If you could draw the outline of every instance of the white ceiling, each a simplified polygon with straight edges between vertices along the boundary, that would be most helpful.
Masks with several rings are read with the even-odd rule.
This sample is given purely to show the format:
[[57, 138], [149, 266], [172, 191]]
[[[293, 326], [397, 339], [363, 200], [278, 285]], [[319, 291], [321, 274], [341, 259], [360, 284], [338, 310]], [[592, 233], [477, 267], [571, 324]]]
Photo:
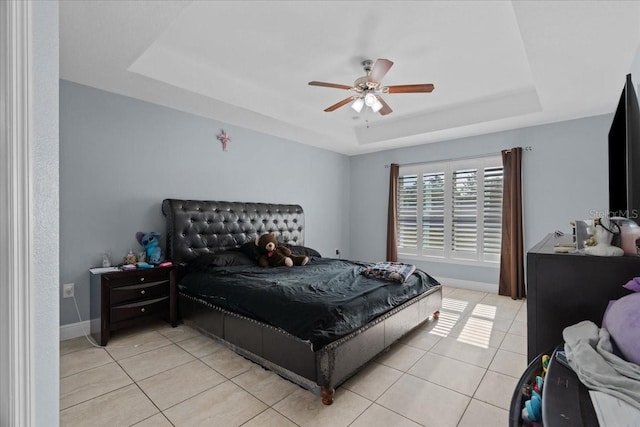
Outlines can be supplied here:
[[[420, 144], [509, 129], [613, 112], [627, 73], [631, 70], [640, 42], [640, 2], [588, 1], [281, 1], [72, 1], [60, 1], [60, 72], [61, 78], [349, 155]], [[350, 85], [363, 74], [362, 59], [388, 58], [395, 63], [382, 82], [387, 85], [434, 83], [433, 93], [382, 95], [394, 112], [384, 117], [365, 109], [359, 115], [346, 105], [330, 114], [322, 110], [351, 94], [345, 90], [307, 86], [311, 80]]]

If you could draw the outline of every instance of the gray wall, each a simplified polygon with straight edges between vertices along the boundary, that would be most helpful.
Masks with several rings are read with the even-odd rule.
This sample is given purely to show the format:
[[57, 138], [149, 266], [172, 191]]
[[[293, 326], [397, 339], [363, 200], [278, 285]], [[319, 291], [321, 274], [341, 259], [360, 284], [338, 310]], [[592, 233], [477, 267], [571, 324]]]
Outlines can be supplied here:
[[[89, 268], [100, 265], [103, 251], [111, 251], [113, 263], [118, 263], [130, 248], [137, 252], [142, 249], [135, 239], [136, 231], [157, 231], [165, 235], [165, 222], [160, 210], [163, 198], [176, 198], [285, 203], [298, 203], [304, 207], [306, 220], [305, 243], [330, 257], [338, 247], [345, 256], [349, 256], [348, 226], [350, 189], [349, 160], [346, 156], [285, 140], [141, 101], [62, 80], [60, 86], [60, 324], [64, 325], [79, 322], [72, 299], [62, 299], [62, 283], [74, 282], [82, 320], [88, 320], [89, 294]], [[215, 138], [223, 128], [232, 139], [227, 152], [222, 152], [221, 143]]]
[[[557, 229], [570, 232], [569, 220], [593, 218], [595, 212], [606, 212], [608, 204], [607, 136], [613, 115], [605, 115], [581, 119], [405, 148], [352, 157], [350, 161], [352, 193], [350, 204], [352, 219], [350, 228], [351, 254], [356, 259], [379, 260], [385, 257], [386, 221], [389, 170], [383, 165], [435, 161], [452, 158], [498, 153], [503, 149], [519, 146], [530, 146], [532, 150], [523, 153], [523, 197], [525, 250], [529, 249], [547, 234]], [[430, 262], [412, 262], [435, 276], [497, 284], [499, 273], [497, 268]]]
[[33, 55], [32, 74], [33, 89], [32, 104], [32, 141], [33, 207], [35, 214], [33, 220], [34, 252], [32, 286], [32, 319], [31, 332], [32, 353], [34, 357], [32, 390], [33, 396], [32, 406], [34, 413], [33, 426], [57, 426], [59, 418], [59, 361], [58, 284], [56, 280], [59, 273], [59, 205], [58, 181], [59, 165], [59, 100], [58, 77], [59, 70], [58, 1], [33, 2], [32, 38]]
[[[369, 261], [383, 260], [385, 253], [388, 170], [384, 165], [395, 162], [400, 164], [490, 154], [516, 146], [529, 146], [533, 149], [524, 153], [523, 174], [525, 250], [537, 243], [544, 235], [557, 229], [570, 232], [569, 220], [590, 218], [607, 209], [607, 134], [613, 115], [599, 116], [351, 157], [321, 150], [163, 107], [65, 81], [60, 81], [60, 283], [74, 282], [82, 320], [88, 319], [88, 268], [99, 265], [102, 251], [111, 251], [113, 261], [118, 262], [130, 248], [140, 250], [135, 238], [136, 231], [164, 231], [165, 225], [160, 209], [161, 200], [168, 197], [200, 199], [300, 203], [306, 211], [306, 244], [329, 256], [339, 247], [344, 257]], [[497, 284], [498, 268], [430, 262], [413, 262], [435, 276]], [[60, 321], [61, 325], [79, 322], [72, 300], [60, 299]], [[224, 128], [232, 139], [227, 153], [223, 152], [215, 136]]]

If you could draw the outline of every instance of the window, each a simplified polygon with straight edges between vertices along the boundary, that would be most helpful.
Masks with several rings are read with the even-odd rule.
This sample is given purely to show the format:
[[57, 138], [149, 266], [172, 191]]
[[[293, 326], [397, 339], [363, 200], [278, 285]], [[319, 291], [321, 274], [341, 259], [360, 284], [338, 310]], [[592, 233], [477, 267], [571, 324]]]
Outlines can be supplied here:
[[500, 157], [485, 158], [442, 163], [431, 163], [400, 168], [398, 191], [398, 254], [406, 256], [434, 259], [463, 260], [471, 262], [498, 262], [500, 257], [503, 179], [503, 171]]

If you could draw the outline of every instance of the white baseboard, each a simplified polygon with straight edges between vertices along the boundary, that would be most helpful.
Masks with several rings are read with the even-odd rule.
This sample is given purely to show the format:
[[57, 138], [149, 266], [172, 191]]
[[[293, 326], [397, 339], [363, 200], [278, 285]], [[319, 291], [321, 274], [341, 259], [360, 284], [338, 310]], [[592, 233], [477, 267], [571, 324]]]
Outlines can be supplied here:
[[62, 341], [78, 337], [85, 335], [85, 330], [88, 335], [90, 332], [90, 321], [86, 320], [88, 321], [84, 321], [60, 326], [60, 341]]
[[442, 277], [435, 277], [440, 283], [446, 286], [450, 286], [458, 288], [462, 288], [481, 292], [485, 292], [489, 293], [498, 294], [498, 284], [482, 282], [470, 281], [458, 279]]

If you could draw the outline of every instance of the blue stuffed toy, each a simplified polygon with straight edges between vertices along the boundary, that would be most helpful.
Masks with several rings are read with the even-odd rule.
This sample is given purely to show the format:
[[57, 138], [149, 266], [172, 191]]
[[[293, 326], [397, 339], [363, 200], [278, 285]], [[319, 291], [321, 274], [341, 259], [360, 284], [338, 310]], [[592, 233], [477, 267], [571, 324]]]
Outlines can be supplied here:
[[161, 253], [160, 242], [160, 235], [156, 232], [151, 232], [146, 234], [142, 232], [137, 232], [136, 237], [137, 241], [142, 245], [145, 251], [146, 255], [146, 262], [153, 264], [158, 264], [162, 262], [163, 258]]

